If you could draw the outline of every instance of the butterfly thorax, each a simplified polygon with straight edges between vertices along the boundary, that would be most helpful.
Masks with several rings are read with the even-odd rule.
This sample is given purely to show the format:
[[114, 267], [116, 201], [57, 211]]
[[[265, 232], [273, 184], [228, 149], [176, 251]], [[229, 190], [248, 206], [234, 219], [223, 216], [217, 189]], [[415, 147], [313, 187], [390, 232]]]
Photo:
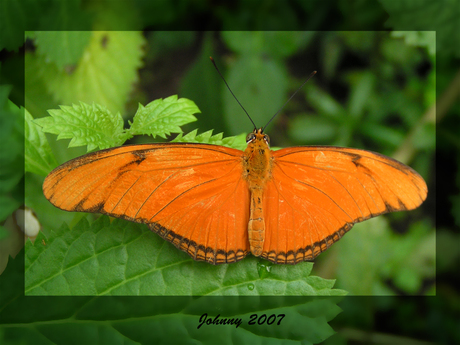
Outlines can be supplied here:
[[243, 177], [247, 181], [250, 192], [250, 218], [248, 224], [248, 234], [251, 251], [253, 255], [258, 256], [262, 254], [265, 236], [265, 225], [263, 211], [263, 192], [266, 182], [271, 178], [272, 162], [272, 154], [270, 149], [268, 136], [262, 133], [262, 128], [249, 134], [247, 138], [248, 146], [244, 152], [243, 161], [244, 172]]
[[272, 154], [267, 142], [265, 138], [269, 138], [265, 135], [259, 132], [260, 130], [254, 131], [253, 136], [254, 139], [248, 142], [248, 145], [244, 152], [243, 161], [244, 173], [243, 177], [248, 182], [250, 190], [259, 189], [263, 189], [266, 182], [271, 176]]

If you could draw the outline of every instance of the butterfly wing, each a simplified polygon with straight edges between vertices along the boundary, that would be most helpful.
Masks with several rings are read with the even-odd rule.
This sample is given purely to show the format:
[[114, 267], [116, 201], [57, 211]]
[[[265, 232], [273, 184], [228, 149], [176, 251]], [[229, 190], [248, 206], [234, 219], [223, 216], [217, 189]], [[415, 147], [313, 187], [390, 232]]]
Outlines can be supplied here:
[[268, 181], [264, 193], [264, 211], [266, 226], [266, 233], [262, 257], [277, 263], [295, 263], [306, 260], [311, 260], [344, 235], [356, 223], [387, 212], [415, 209], [424, 201], [427, 195], [427, 186], [422, 177], [409, 167], [395, 160], [379, 154], [363, 150], [333, 147], [310, 146], [288, 148], [273, 152], [272, 178]]
[[213, 264], [238, 261], [248, 254], [247, 226], [249, 217], [249, 194], [247, 184], [242, 178], [242, 151], [220, 146], [200, 144], [151, 144], [119, 147], [91, 153], [70, 161], [53, 170], [46, 178], [43, 187], [44, 194], [54, 205], [64, 210], [101, 213], [149, 225], [151, 229], [197, 260], [207, 261]]

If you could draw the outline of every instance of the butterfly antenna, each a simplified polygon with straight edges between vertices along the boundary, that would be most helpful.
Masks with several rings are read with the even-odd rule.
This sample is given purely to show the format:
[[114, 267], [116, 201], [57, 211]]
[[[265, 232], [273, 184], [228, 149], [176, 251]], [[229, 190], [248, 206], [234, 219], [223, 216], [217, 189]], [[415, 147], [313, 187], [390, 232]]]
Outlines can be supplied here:
[[308, 81], [311, 78], [317, 73], [317, 71], [313, 71], [310, 75], [305, 81], [292, 95], [285, 103], [272, 117], [268, 122], [263, 128], [263, 132], [265, 129], [278, 114], [286, 105], [302, 88]]
[[254, 126], [255, 130], [257, 128], [255, 124], [252, 119], [248, 113], [236, 97], [230, 88], [225, 79], [218, 68], [213, 58], [211, 56], [210, 59], [212, 62], [214, 66], [224, 82], [230, 92], [235, 99], [244, 111]]

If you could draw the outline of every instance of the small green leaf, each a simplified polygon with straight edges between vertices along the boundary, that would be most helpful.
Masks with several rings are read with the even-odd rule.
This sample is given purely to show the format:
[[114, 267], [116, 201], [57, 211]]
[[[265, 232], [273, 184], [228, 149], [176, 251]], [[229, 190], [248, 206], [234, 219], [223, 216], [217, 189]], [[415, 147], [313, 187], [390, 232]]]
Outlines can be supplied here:
[[88, 152], [98, 147], [101, 149], [122, 145], [129, 137], [123, 130], [123, 120], [120, 114], [114, 115], [105, 107], [94, 103], [90, 105], [80, 102], [80, 105], [62, 106], [58, 109], [49, 110], [50, 117], [46, 117], [34, 120], [35, 123], [42, 127], [44, 132], [46, 132], [59, 135], [57, 139], [71, 139], [68, 147], [82, 146], [87, 145]]
[[29, 112], [24, 108], [25, 114], [25, 171], [26, 171], [38, 174], [45, 177], [52, 169], [58, 165], [49, 145], [45, 135], [41, 129], [33, 122], [33, 118]]
[[178, 142], [201, 143], [219, 145], [237, 149], [242, 150], [246, 149], [246, 144], [245, 139], [246, 135], [244, 133], [237, 136], [223, 138], [223, 133], [219, 133], [215, 135], [212, 135], [212, 130], [197, 135], [197, 129], [191, 132], [190, 132], [185, 135], [180, 134], [171, 142]]
[[182, 133], [180, 126], [197, 120], [193, 114], [199, 113], [200, 111], [193, 101], [183, 98], [178, 99], [177, 94], [164, 99], [158, 99], [144, 106], [140, 105], [135, 115], [128, 131], [132, 135], [150, 135], [154, 137], [159, 136], [163, 138], [172, 133]]

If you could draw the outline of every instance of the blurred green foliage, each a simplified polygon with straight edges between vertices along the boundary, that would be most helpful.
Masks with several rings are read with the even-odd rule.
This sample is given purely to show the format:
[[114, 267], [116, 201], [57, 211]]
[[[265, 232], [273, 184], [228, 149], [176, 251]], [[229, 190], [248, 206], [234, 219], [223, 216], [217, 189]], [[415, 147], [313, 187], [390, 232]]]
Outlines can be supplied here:
[[[21, 157], [21, 119], [19, 108], [8, 101], [24, 106], [34, 118], [45, 116], [47, 110], [88, 98], [100, 96], [99, 102], [121, 114], [126, 122], [135, 112], [138, 105], [175, 94], [194, 100], [203, 113], [186, 132], [199, 128], [198, 134], [212, 129], [230, 135], [250, 131], [252, 126], [226, 89], [207, 58], [212, 55], [238, 98], [260, 126], [264, 125], [314, 69], [319, 72], [284, 108], [267, 130], [274, 146], [328, 144], [364, 148], [397, 157], [414, 168], [426, 179], [429, 190], [428, 200], [417, 211], [395, 214], [356, 226], [349, 234], [315, 261], [314, 273], [323, 277], [338, 278], [337, 286], [361, 293], [438, 295], [430, 298], [346, 298], [341, 305], [344, 310], [332, 323], [338, 332], [329, 343], [368, 343], [370, 335], [387, 335], [386, 342], [427, 340], [444, 344], [460, 343], [457, 322], [460, 315], [458, 281], [460, 199], [459, 156], [460, 106], [457, 102], [460, 76], [458, 69], [459, 47], [455, 0], [429, 1], [337, 1], [236, 2], [229, 6], [202, 0], [190, 2], [184, 0], [122, 3], [68, 1], [48, 0], [45, 7], [35, 0], [5, 0], [0, 15], [0, 49], [5, 48], [1, 68], [2, 83], [0, 92], [2, 144], [2, 210], [5, 216], [20, 205], [21, 194], [26, 188], [25, 203], [33, 206], [44, 228], [50, 228], [69, 219], [43, 199], [40, 176], [23, 172]], [[52, 33], [54, 39], [36, 33], [50, 30], [138, 30], [144, 32], [114, 48], [115, 41], [100, 36], [90, 47], [83, 34]], [[37, 299], [29, 310], [21, 316], [13, 313], [1, 314], [1, 323], [22, 322], [34, 322], [33, 317], [49, 307], [47, 299], [42, 306]], [[51, 148], [59, 163], [84, 153], [83, 149], [70, 149], [47, 134]], [[74, 73], [83, 63], [85, 53], [112, 49], [102, 64], [87, 64], [83, 74]], [[82, 310], [88, 320], [105, 308], [80, 308], [90, 300], [66, 300], [66, 307]], [[205, 29], [220, 28], [231, 32], [186, 32], [193, 23]], [[44, 342], [57, 332], [55, 327], [43, 326], [39, 332]], [[237, 30], [302, 29], [302, 32], [233, 32]], [[7, 286], [23, 286], [19, 275], [9, 275]], [[434, 277], [433, 246], [436, 225], [436, 273]], [[140, 323], [121, 323], [114, 328], [141, 327]], [[128, 305], [114, 299], [118, 314]], [[360, 252], [376, 256], [367, 263]], [[437, 142], [434, 136], [435, 122], [439, 122]], [[1, 294], [6, 299], [13, 290], [4, 289]], [[436, 162], [443, 177], [436, 180]], [[362, 285], [358, 278], [368, 272]], [[63, 329], [69, 329], [71, 321], [67, 320]], [[21, 88], [25, 73], [25, 92]], [[95, 332], [107, 330], [96, 326]], [[24, 336], [37, 340], [25, 331]]]

